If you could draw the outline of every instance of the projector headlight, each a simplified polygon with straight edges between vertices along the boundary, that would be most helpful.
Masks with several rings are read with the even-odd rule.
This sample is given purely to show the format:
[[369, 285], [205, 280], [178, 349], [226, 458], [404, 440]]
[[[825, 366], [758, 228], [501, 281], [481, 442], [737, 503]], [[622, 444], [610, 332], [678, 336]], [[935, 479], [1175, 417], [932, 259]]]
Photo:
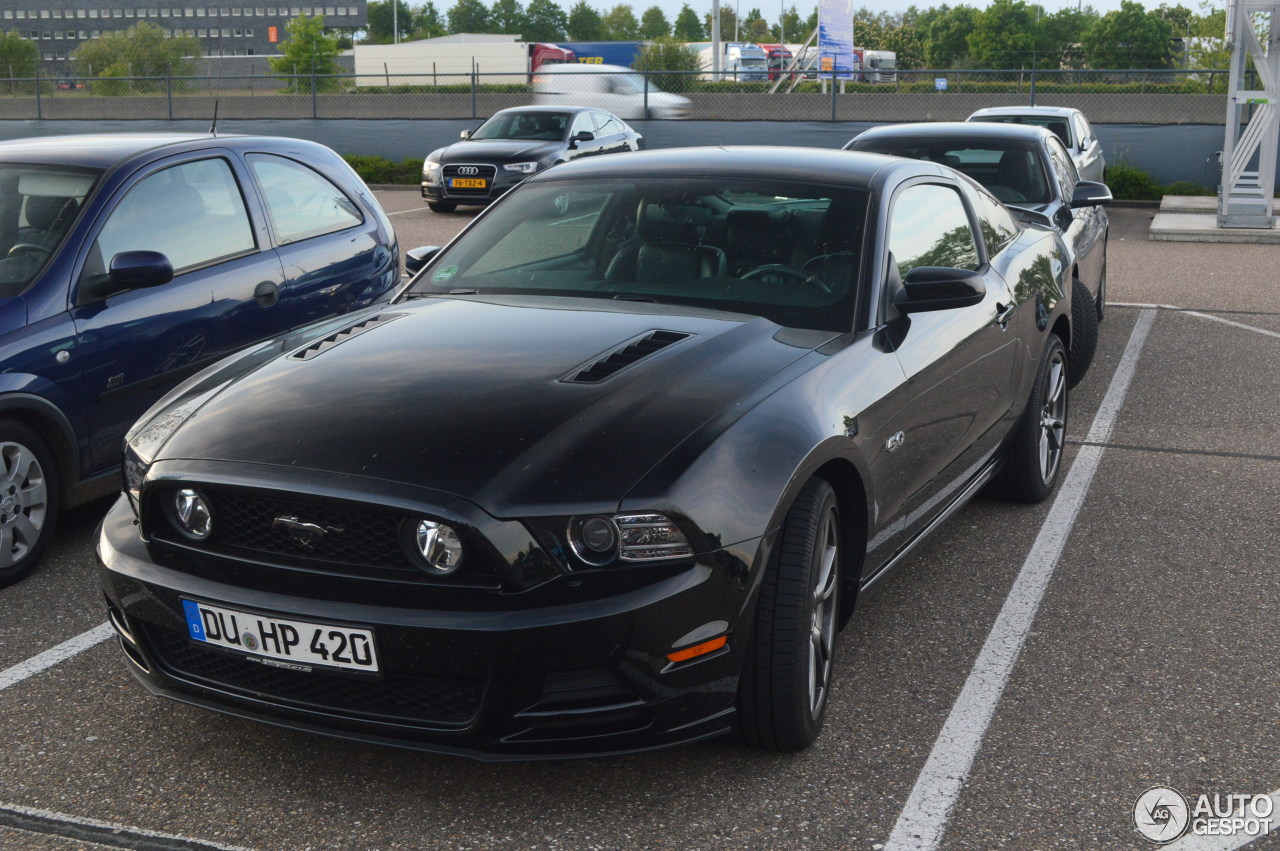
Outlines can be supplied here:
[[518, 163], [509, 163], [502, 166], [505, 171], [517, 172], [524, 174], [534, 174], [538, 169], [538, 162], [520, 162]]
[[571, 518], [567, 532], [569, 544], [577, 557], [588, 564], [600, 566], [616, 560], [634, 563], [686, 558], [694, 553], [686, 536], [675, 523], [663, 514], [645, 512], [610, 516], [596, 515]]

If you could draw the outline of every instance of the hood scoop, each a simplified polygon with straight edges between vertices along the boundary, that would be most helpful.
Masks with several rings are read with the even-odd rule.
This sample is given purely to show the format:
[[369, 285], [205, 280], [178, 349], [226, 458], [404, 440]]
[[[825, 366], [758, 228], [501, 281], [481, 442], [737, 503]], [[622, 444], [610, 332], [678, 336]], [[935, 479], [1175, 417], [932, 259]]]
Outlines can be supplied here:
[[289, 359], [308, 360], [313, 358], [333, 347], [371, 329], [377, 325], [397, 319], [405, 314], [392, 313], [388, 314], [380, 314], [315, 341], [289, 355]]
[[631, 340], [609, 352], [577, 367], [564, 377], [560, 382], [583, 384], [597, 384], [650, 355], [693, 335], [687, 333], [662, 330], [653, 330]]

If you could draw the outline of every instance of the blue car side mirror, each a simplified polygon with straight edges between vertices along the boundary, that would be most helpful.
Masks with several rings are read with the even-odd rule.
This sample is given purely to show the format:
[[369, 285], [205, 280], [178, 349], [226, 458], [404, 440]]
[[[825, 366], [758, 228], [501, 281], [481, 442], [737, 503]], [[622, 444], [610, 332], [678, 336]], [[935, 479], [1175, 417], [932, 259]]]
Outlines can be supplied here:
[[114, 291], [160, 286], [167, 283], [174, 278], [173, 268], [168, 258], [160, 252], [145, 250], [137, 250], [118, 253], [111, 260], [108, 276]]

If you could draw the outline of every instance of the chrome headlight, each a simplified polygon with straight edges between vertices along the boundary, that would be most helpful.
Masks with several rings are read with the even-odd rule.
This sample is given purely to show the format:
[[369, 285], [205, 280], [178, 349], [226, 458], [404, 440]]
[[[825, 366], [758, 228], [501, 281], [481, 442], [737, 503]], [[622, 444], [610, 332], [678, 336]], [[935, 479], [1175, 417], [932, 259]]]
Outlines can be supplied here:
[[424, 163], [422, 175], [427, 182], [434, 183], [440, 182], [442, 174], [442, 167], [440, 163], [427, 157]]
[[596, 515], [572, 518], [568, 524], [567, 536], [572, 550], [582, 561], [598, 566], [617, 560], [636, 563], [692, 557], [693, 549], [683, 531], [669, 518], [662, 514], [646, 512], [608, 516]]
[[186, 537], [195, 541], [204, 541], [210, 536], [213, 526], [213, 517], [211, 508], [204, 495], [193, 489], [186, 488], [177, 490], [165, 496], [163, 505], [165, 512], [177, 530]]
[[461, 539], [456, 530], [447, 524], [438, 521], [423, 519], [415, 524], [410, 521], [403, 526], [410, 534], [405, 536], [405, 546], [414, 562], [428, 572], [437, 575], [448, 575], [456, 572], [463, 562], [464, 550]]
[[537, 172], [539, 165], [537, 162], [521, 162], [517, 163], [509, 163], [502, 166], [505, 171], [515, 172], [525, 174], [531, 174]]

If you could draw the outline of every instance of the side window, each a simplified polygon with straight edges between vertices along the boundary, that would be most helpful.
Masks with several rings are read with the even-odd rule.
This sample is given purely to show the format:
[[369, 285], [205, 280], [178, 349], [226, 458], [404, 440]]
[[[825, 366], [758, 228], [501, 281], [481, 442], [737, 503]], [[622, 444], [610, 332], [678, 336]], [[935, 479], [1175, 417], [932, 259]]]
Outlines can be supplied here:
[[624, 132], [621, 124], [617, 119], [603, 113], [595, 113], [596, 123], [598, 128], [597, 135], [602, 136], [619, 134]]
[[245, 156], [262, 190], [270, 219], [279, 244], [290, 243], [352, 227], [364, 221], [360, 209], [342, 190], [313, 170], [295, 161], [279, 156], [264, 154], [252, 154]]
[[1064, 147], [1055, 139], [1051, 139], [1048, 146], [1050, 157], [1052, 161], [1055, 176], [1059, 183], [1063, 200], [1070, 201], [1074, 191], [1075, 185], [1079, 178], [1074, 163]]
[[581, 132], [590, 132], [593, 136], [597, 135], [597, 129], [593, 118], [593, 114], [588, 111], [577, 116], [572, 127], [570, 138], [572, 138]]
[[1012, 214], [1002, 205], [989, 195], [983, 192], [974, 193], [978, 199], [977, 214], [980, 232], [986, 246], [988, 257], [994, 257], [1018, 235], [1020, 228]]
[[978, 270], [979, 258], [973, 231], [958, 192], [953, 188], [931, 184], [922, 184], [909, 187], [900, 193], [894, 203], [889, 225], [889, 248], [895, 259], [900, 274], [905, 277], [911, 269], [921, 266], [937, 266]]
[[85, 274], [105, 272], [114, 256], [124, 251], [149, 250], [164, 253], [177, 273], [255, 250], [256, 244], [240, 188], [228, 163], [219, 157], [169, 167], [146, 177], [131, 188], [111, 214], [98, 236]]

